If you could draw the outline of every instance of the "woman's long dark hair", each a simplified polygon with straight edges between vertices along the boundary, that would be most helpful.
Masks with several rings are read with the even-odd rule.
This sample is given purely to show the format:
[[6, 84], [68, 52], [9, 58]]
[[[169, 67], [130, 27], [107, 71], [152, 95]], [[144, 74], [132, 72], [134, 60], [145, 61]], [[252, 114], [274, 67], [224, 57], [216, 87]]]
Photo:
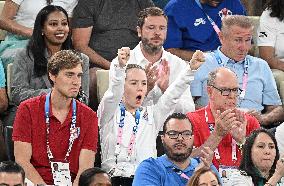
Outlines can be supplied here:
[[241, 162], [239, 168], [240, 170], [245, 172], [247, 175], [252, 177], [252, 182], [253, 180], [254, 185], [258, 185], [258, 184], [262, 179], [264, 182], [268, 181], [261, 177], [261, 176], [257, 170], [257, 169], [253, 163], [252, 158], [253, 155], [251, 153], [253, 144], [254, 144], [256, 138], [260, 133], [264, 133], [268, 135], [272, 140], [275, 146], [276, 150], [276, 155], [272, 166], [269, 172], [268, 180], [273, 174], [274, 174], [276, 166], [277, 161], [279, 158], [279, 151], [275, 137], [268, 131], [264, 129], [257, 129], [259, 130], [255, 130], [246, 140], [243, 150], [243, 154]]
[[[68, 15], [66, 11], [61, 7], [59, 6], [49, 5], [40, 10], [40, 11], [37, 15], [34, 25], [34, 28], [33, 33], [29, 42], [27, 46], [27, 54], [32, 60], [31, 54], [32, 54], [34, 62], [34, 72], [35, 76], [39, 77], [45, 75], [47, 72], [47, 59], [45, 55], [45, 51], [47, 47], [44, 38], [45, 37], [42, 33], [43, 28], [48, 16], [52, 13], [57, 11], [62, 12], [65, 14], [66, 18], [68, 18]], [[73, 49], [71, 38], [71, 32], [70, 30], [66, 39], [63, 43], [61, 49], [67, 50], [69, 49]], [[69, 26], [69, 20], [67, 19]]]
[[266, 9], [271, 10], [270, 16], [272, 17], [276, 17], [277, 18], [281, 21], [283, 21], [284, 17], [284, 0], [268, 0], [268, 2], [266, 4], [265, 8], [268, 8]]

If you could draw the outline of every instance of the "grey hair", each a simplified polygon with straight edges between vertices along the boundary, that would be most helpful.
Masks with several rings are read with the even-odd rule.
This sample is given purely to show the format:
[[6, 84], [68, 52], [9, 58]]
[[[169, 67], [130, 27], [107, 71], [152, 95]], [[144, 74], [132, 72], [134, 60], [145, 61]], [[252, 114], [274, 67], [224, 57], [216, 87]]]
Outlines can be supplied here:
[[222, 21], [222, 26], [221, 30], [223, 33], [224, 34], [228, 34], [230, 31], [232, 26], [237, 26], [242, 28], [249, 29], [253, 30], [254, 26], [252, 21], [251, 20], [248, 16], [240, 15], [229, 15], [231, 16], [226, 16]]

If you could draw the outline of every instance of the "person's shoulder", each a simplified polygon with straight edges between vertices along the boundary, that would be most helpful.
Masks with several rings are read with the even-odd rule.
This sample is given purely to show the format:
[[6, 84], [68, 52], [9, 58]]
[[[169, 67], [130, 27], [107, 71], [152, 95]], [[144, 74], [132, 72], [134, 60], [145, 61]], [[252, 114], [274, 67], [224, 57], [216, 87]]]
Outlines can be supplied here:
[[143, 170], [141, 169], [146, 169], [150, 170], [149, 169], [153, 170], [154, 168], [158, 168], [158, 170], [160, 166], [158, 166], [162, 164], [158, 162], [162, 162], [162, 161], [161, 157], [155, 158], [151, 157], [149, 158], [148, 158], [144, 160], [139, 164], [138, 169]]
[[250, 64], [251, 62], [251, 65], [266, 66], [268, 66], [269, 67], [267, 62], [261, 58], [249, 55], [247, 55], [247, 57], [249, 61]]
[[169, 57], [170, 62], [178, 63], [176, 62], [178, 62], [185, 65], [187, 64], [187, 61], [186, 61], [175, 55], [165, 50], [162, 52], [166, 53], [164, 54], [168, 59]]
[[80, 102], [81, 101], [76, 100], [78, 107], [78, 108], [80, 111], [81, 112], [85, 115], [85, 114], [92, 115], [96, 115], [96, 112], [94, 111], [89, 107], [85, 104]]
[[164, 12], [174, 11], [178, 10], [177, 11], [181, 8], [188, 7], [192, 7], [190, 6], [191, 4], [190, 2], [192, 1], [184, 0], [172, 0], [168, 2], [164, 9], [166, 11]]
[[81, 52], [81, 57], [84, 63], [89, 62], [89, 58], [86, 54], [82, 53]]
[[34, 108], [32, 109], [36, 108], [36, 105], [37, 107], [40, 103], [45, 101], [45, 95], [47, 94], [42, 94], [44, 95], [38, 95], [40, 96], [33, 97], [21, 102], [19, 106], [19, 107], [23, 107]]
[[202, 118], [203, 116], [204, 118], [205, 107], [201, 108], [192, 112], [189, 112], [186, 114], [189, 119], [193, 125], [200, 125], [199, 121], [200, 122]]

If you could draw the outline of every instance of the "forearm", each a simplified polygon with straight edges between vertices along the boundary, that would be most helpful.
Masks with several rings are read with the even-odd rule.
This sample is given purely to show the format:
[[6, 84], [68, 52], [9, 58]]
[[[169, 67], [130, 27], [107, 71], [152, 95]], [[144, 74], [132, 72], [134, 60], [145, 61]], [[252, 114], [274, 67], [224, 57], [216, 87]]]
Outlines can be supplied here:
[[263, 185], [266, 186], [270, 186], [273, 185], [271, 186], [276, 186], [278, 181], [280, 180], [282, 176], [277, 174], [276, 171], [273, 175], [266, 183], [270, 183], [268, 184]]
[[6, 20], [0, 19], [0, 25], [1, 29], [5, 30], [11, 33], [18, 35], [26, 36], [27, 37], [31, 37], [33, 30], [32, 28], [29, 28], [19, 24], [16, 21], [12, 20]]
[[181, 58], [186, 61], [190, 61], [195, 51], [185, 50], [180, 49], [176, 48], [171, 48], [167, 49], [167, 51]]
[[217, 135], [214, 131], [208, 138], [205, 142], [204, 144], [203, 144], [199, 147], [193, 150], [191, 154], [191, 157], [198, 157], [202, 154], [201, 151], [204, 147], [209, 147], [212, 151], [216, 151], [215, 150], [218, 146], [222, 139], [222, 137]]
[[6, 93], [6, 90], [5, 89], [1, 89], [0, 87], [0, 113], [4, 112], [6, 110], [8, 106], [8, 101]]
[[97, 65], [102, 68], [107, 70], [110, 69], [110, 63], [111, 65], [110, 61], [107, 60], [100, 55], [88, 46], [77, 46], [79, 45], [75, 46], [75, 48], [79, 50], [81, 52], [85, 54], [89, 57], [90, 63], [90, 64], [93, 63]]
[[261, 115], [261, 121], [259, 121], [261, 125], [267, 126], [274, 123], [283, 122], [284, 120], [284, 111], [282, 106], [276, 106], [274, 109], [270, 110], [269, 109], [266, 113], [262, 114]]
[[77, 173], [77, 175], [74, 181], [73, 186], [78, 186], [78, 184], [81, 173], [87, 169], [94, 167], [95, 153], [94, 151], [85, 149], [82, 149], [80, 153], [79, 160], [79, 169]]
[[282, 61], [278, 58], [276, 57], [272, 57], [272, 58], [267, 60], [268, 63], [271, 69], [277, 69], [283, 71], [284, 71], [284, 61]]
[[26, 175], [26, 179], [27, 178], [31, 181], [36, 185], [37, 184], [46, 184], [42, 178], [32, 164], [29, 162], [21, 160], [18, 160], [16, 157], [16, 162], [21, 165], [21, 166], [24, 170]]

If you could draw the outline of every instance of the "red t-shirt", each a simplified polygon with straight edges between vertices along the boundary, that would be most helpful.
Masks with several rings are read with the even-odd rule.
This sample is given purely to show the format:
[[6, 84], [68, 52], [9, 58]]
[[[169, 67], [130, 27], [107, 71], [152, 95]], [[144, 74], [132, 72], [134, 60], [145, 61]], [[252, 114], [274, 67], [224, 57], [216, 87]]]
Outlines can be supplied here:
[[[30, 161], [37, 171], [47, 184], [53, 184], [53, 180], [51, 170], [51, 168], [47, 154], [46, 137], [46, 127], [44, 111], [45, 99], [46, 95], [43, 95], [23, 101], [18, 108], [13, 127], [13, 141], [18, 141], [30, 143], [32, 147], [32, 155]], [[77, 174], [79, 166], [79, 157], [81, 149], [87, 149], [96, 152], [98, 137], [98, 123], [96, 113], [85, 105], [77, 101], [77, 114], [76, 127], [80, 127], [80, 136], [74, 142], [69, 156], [70, 170], [73, 181]], [[54, 161], [63, 161], [65, 157], [69, 144], [70, 129], [72, 113], [72, 105], [70, 105], [70, 110], [65, 120], [61, 125], [60, 121], [52, 114], [52, 109], [50, 109], [50, 119], [49, 142], [52, 153], [54, 157]]]
[[[191, 122], [194, 128], [194, 143], [195, 147], [198, 147], [205, 143], [205, 142], [208, 138], [210, 135], [210, 131], [208, 125], [208, 123], [211, 123], [215, 126], [215, 120], [212, 114], [210, 107], [210, 105], [207, 106], [202, 108], [194, 112], [191, 112], [187, 113], [187, 115]], [[241, 152], [239, 148], [237, 148], [237, 161], [233, 160], [232, 159], [232, 136], [231, 134], [227, 134], [222, 140], [218, 146], [218, 150], [220, 155], [220, 158], [219, 163], [216, 159], [214, 155], [213, 162], [213, 163], [217, 168], [218, 170], [219, 166], [219, 165], [230, 166], [237, 166], [237, 168], [240, 164], [241, 156]], [[247, 120], [246, 132], [246, 136], [247, 136], [253, 131], [259, 128], [260, 126], [258, 120], [254, 117], [248, 114], [244, 114]], [[205, 108], [208, 116], [208, 122], [207, 124], [205, 117]]]

